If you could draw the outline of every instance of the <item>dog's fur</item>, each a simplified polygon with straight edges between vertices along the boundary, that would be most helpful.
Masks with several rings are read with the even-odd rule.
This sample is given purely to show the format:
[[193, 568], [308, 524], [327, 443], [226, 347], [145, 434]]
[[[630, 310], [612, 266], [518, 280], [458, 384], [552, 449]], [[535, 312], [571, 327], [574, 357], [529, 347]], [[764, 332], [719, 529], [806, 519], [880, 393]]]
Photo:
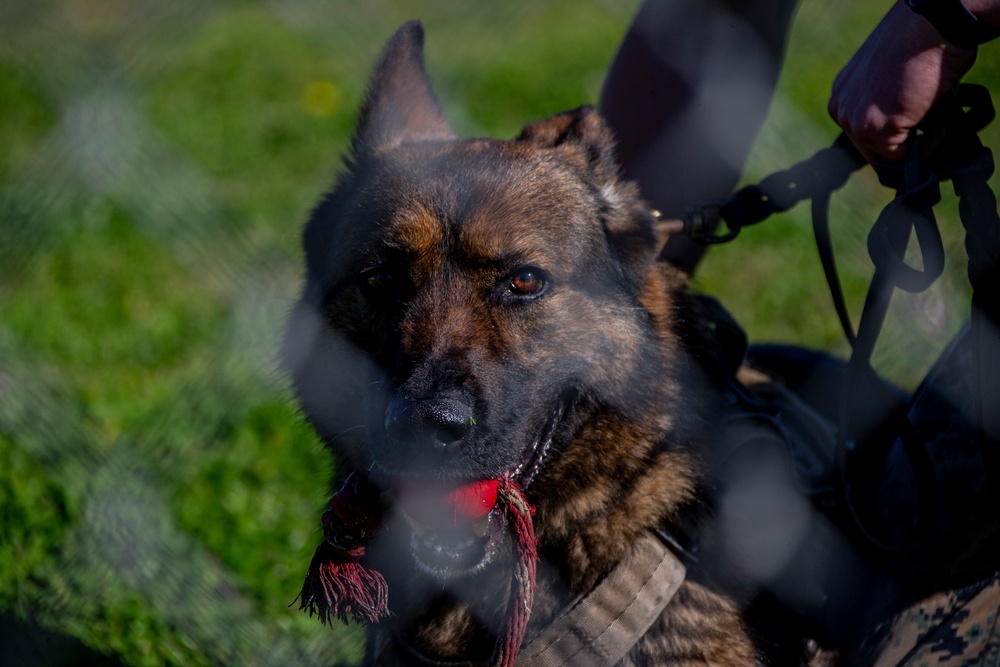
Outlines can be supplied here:
[[[457, 139], [439, 111], [422, 65], [422, 29], [415, 22], [402, 27], [387, 45], [364, 102], [345, 173], [313, 212], [303, 233], [308, 275], [304, 295], [292, 314], [285, 356], [303, 411], [334, 453], [341, 472], [371, 470], [376, 480], [401, 477], [465, 480], [497, 477], [516, 470], [543, 440], [551, 443], [536, 475], [518, 472], [532, 506], [541, 562], [530, 631], [544, 626], [573, 598], [589, 590], [618, 563], [639, 535], [697, 510], [703, 419], [698, 419], [702, 369], [710, 347], [682, 274], [656, 259], [662, 241], [656, 221], [633, 184], [620, 181], [611, 134], [595, 110], [581, 108], [528, 125], [516, 140]], [[480, 660], [489, 657], [504, 609], [510, 566], [501, 549], [460, 572], [426, 566], [411, 554], [410, 530], [395, 512], [371, 550], [371, 559], [387, 575], [393, 616], [373, 629], [380, 637], [400, 638], [431, 658]], [[751, 665], [758, 659], [735, 604], [689, 580], [623, 663]]]

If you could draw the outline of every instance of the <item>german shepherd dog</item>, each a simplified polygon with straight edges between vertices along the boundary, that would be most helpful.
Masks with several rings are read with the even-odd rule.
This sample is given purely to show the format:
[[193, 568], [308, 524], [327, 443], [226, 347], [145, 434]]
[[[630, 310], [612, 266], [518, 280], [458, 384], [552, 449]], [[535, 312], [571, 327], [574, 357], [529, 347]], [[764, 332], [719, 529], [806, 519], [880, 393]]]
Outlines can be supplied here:
[[[366, 557], [385, 575], [391, 616], [371, 626], [367, 664], [470, 664], [489, 660], [505, 616], [511, 572], [510, 531], [489, 506], [487, 515], [444, 528], [416, 517], [399, 499], [400, 483], [456, 488], [503, 477], [514, 480], [531, 506], [539, 559], [536, 590], [526, 637], [536, 636], [609, 577], [643, 537], [697, 514], [710, 409], [712, 344], [683, 274], [657, 258], [665, 236], [634, 184], [620, 180], [612, 136], [596, 110], [581, 108], [529, 124], [515, 140], [458, 139], [442, 116], [423, 68], [421, 26], [416, 22], [403, 25], [386, 45], [364, 101], [344, 174], [313, 211], [303, 232], [307, 284], [290, 317], [285, 359], [303, 412], [335, 456], [339, 475], [362, 470], [379, 489], [386, 518]], [[616, 662], [627, 665], [753, 665], [760, 658], [736, 603], [687, 579]]]

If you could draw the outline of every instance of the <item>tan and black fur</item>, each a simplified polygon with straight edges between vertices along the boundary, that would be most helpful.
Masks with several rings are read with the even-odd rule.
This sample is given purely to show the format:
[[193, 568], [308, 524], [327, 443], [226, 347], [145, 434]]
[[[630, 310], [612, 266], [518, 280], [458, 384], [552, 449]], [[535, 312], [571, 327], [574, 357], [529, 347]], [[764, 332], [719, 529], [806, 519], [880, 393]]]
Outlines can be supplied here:
[[[403, 26], [387, 45], [364, 102], [345, 173], [315, 209], [305, 229], [306, 288], [291, 317], [285, 355], [302, 408], [337, 459], [339, 471], [371, 470], [376, 480], [395, 476], [459, 480], [495, 477], [516, 470], [543, 439], [549, 444], [535, 476], [520, 475], [532, 506], [541, 562], [529, 634], [548, 623], [570, 599], [592, 588], [645, 532], [697, 511], [706, 403], [698, 316], [683, 275], [656, 258], [663, 241], [654, 218], [633, 184], [620, 180], [611, 133], [594, 109], [581, 108], [531, 124], [513, 141], [456, 138], [436, 104], [422, 64], [422, 28], [412, 22]], [[510, 569], [502, 548], [468, 572], [428, 571], [410, 555], [410, 529], [392, 512], [370, 555], [389, 583], [392, 618], [373, 628], [372, 647], [400, 640], [433, 660], [482, 660], [489, 657], [504, 608]], [[753, 665], [758, 658], [734, 603], [688, 581], [623, 665]]]

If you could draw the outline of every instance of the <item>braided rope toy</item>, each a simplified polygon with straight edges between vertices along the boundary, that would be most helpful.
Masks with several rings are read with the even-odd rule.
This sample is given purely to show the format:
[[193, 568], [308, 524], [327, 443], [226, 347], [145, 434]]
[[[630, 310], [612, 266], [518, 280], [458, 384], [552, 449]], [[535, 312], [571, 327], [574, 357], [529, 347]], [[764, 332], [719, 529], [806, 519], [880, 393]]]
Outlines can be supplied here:
[[[346, 479], [341, 489], [334, 494], [322, 518], [324, 539], [314, 553], [300, 595], [300, 608], [318, 616], [322, 623], [330, 625], [335, 617], [346, 623], [351, 618], [361, 624], [376, 623], [389, 616], [387, 584], [382, 574], [364, 564], [368, 544], [379, 529], [383, 520], [379, 491], [362, 473], [354, 472]], [[533, 508], [527, 503], [523, 490], [506, 474], [494, 483], [471, 483], [476, 488], [485, 487], [496, 490], [496, 508], [501, 512], [511, 536], [514, 563], [505, 618], [490, 661], [491, 667], [513, 667], [526, 631], [536, 586], [537, 545], [532, 520]], [[467, 498], [468, 494], [452, 493], [450, 498]]]

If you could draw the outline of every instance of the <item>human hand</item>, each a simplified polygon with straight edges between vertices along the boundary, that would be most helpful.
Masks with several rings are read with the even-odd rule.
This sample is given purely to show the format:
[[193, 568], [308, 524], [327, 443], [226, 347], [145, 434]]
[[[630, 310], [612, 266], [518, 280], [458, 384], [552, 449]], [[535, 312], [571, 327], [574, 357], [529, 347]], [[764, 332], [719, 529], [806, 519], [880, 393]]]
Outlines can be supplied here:
[[897, 2], [836, 78], [828, 106], [829, 113], [869, 162], [877, 155], [892, 160], [901, 160], [906, 154], [906, 140], [911, 129], [918, 124], [939, 99], [954, 88], [975, 62], [976, 50], [956, 46], [948, 41], [924, 18], [916, 14], [901, 2]]

